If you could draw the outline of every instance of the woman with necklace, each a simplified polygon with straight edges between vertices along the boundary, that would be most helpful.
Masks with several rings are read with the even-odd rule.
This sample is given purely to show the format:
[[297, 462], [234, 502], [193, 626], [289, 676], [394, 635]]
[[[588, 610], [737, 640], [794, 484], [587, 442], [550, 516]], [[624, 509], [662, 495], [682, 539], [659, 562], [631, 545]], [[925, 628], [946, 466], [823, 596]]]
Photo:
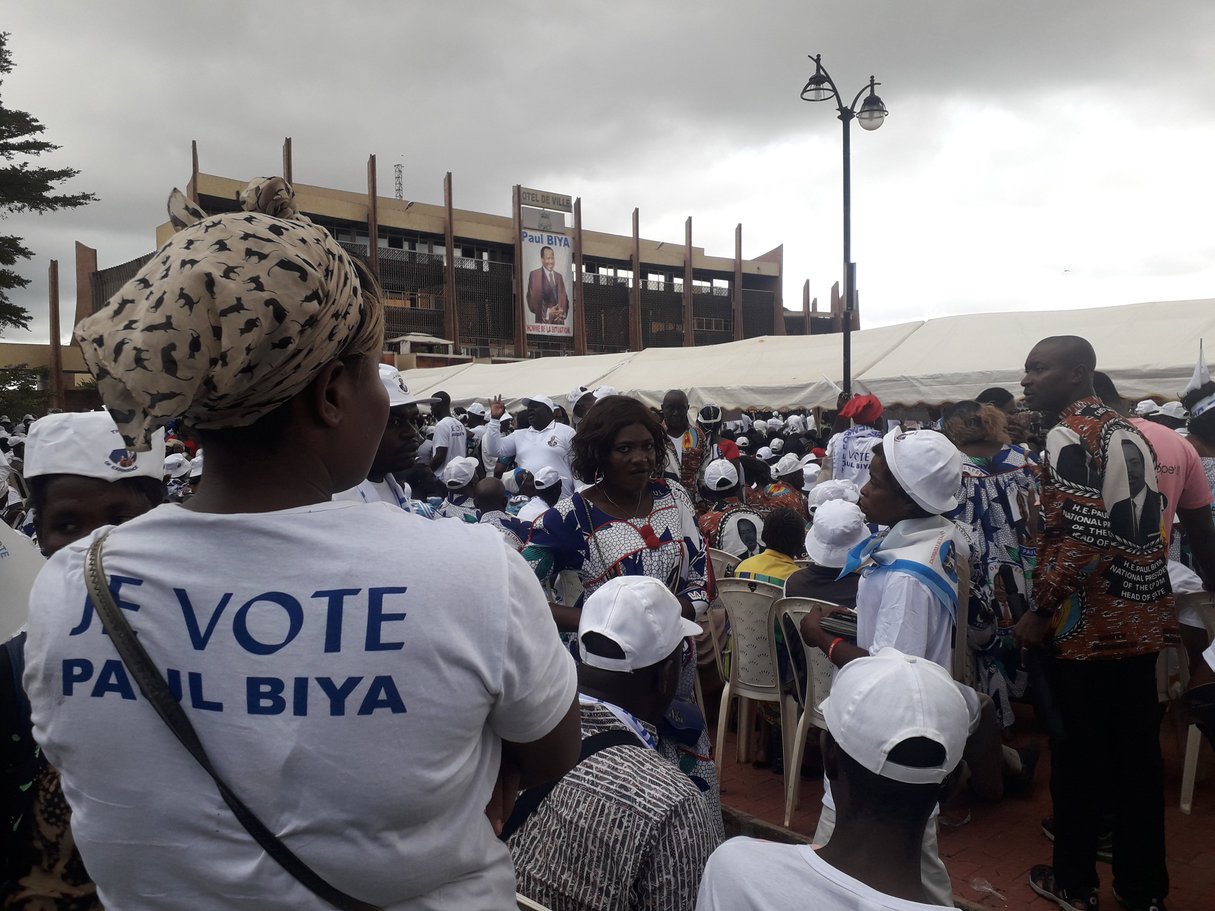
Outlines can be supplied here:
[[[706, 554], [691, 499], [681, 486], [662, 477], [666, 454], [666, 432], [650, 410], [637, 399], [616, 395], [598, 400], [580, 424], [572, 444], [573, 475], [590, 486], [559, 503], [535, 521], [529, 543], [523, 553], [541, 580], [553, 580], [563, 569], [576, 571], [587, 596], [609, 579], [623, 575], [642, 575], [661, 580], [679, 599], [685, 616], [693, 620], [705, 615], [708, 608]], [[679, 690], [660, 730], [659, 752], [682, 769], [705, 793], [715, 820], [720, 818], [719, 788], [705, 722], [694, 702], [695, 650], [690, 647], [684, 653]], [[582, 600], [575, 604], [551, 604], [554, 619], [562, 633], [576, 633]]]

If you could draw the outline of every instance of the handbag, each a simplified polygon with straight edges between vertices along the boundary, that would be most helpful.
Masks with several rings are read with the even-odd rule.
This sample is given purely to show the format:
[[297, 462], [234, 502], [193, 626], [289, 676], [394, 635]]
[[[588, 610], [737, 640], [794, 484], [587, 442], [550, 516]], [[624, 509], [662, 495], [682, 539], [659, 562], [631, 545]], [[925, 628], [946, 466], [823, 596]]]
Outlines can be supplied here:
[[342, 911], [383, 911], [378, 906], [356, 899], [333, 886], [313, 870], [272, 833], [235, 793], [213, 766], [192, 725], [115, 602], [107, 582], [102, 562], [102, 548], [108, 533], [96, 539], [87, 552], [85, 568], [86, 589], [95, 609], [126, 668], [134, 679], [144, 697], [190, 754], [213, 780], [224, 801], [244, 828], [272, 859], [315, 895]]

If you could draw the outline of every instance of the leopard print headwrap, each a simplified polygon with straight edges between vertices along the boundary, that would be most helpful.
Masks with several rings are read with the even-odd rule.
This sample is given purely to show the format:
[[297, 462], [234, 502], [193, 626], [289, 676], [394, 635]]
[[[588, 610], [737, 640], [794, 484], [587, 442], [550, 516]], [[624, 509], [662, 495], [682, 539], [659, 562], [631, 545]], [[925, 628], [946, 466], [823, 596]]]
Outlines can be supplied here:
[[208, 217], [175, 189], [169, 201], [170, 220], [178, 232], [96, 313], [82, 321], [74, 330], [86, 363], [128, 447], [146, 452], [150, 434], [173, 418], [183, 417], [200, 430], [250, 426], [304, 389], [326, 363], [340, 357], [381, 353], [384, 329], [382, 300], [364, 293], [351, 258], [328, 233], [297, 213], [292, 187], [280, 177], [252, 181], [239, 196], [245, 211]]

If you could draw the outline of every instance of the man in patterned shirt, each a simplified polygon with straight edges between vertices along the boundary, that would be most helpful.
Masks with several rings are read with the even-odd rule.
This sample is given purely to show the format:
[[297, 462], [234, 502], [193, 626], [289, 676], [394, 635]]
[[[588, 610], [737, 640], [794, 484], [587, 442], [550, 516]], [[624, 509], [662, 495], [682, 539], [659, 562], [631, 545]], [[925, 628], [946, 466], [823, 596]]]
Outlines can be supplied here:
[[515, 865], [518, 892], [547, 906], [577, 911], [692, 911], [705, 862], [720, 841], [720, 822], [711, 821], [708, 805], [690, 779], [655, 751], [657, 726], [675, 695], [684, 640], [701, 632], [698, 625], [682, 617], [679, 600], [658, 580], [643, 576], [620, 576], [606, 582], [585, 600], [579, 623], [579, 691], [583, 740], [582, 759], [565, 777], [538, 797], [525, 791], [504, 830]]
[[1089, 342], [1077, 336], [1044, 338], [1028, 354], [1022, 383], [1028, 408], [1041, 412], [1049, 429], [1041, 472], [1043, 529], [1033, 583], [1036, 608], [1020, 619], [1014, 633], [1021, 646], [1048, 648], [1047, 669], [1062, 728], [1052, 741], [1052, 789], [1055, 840], [1053, 865], [1034, 866], [1030, 874], [1031, 889], [1065, 907], [1095, 907], [1098, 880], [1095, 865], [1101, 811], [1114, 811], [1113, 869], [1115, 893], [1130, 911], [1163, 911], [1169, 883], [1165, 862], [1163, 791], [1155, 669], [1159, 649], [1176, 641], [1177, 619], [1167, 573], [1165, 544], [1158, 524], [1139, 520], [1159, 508], [1154, 455], [1139, 431], [1097, 398], [1092, 385], [1097, 356]]

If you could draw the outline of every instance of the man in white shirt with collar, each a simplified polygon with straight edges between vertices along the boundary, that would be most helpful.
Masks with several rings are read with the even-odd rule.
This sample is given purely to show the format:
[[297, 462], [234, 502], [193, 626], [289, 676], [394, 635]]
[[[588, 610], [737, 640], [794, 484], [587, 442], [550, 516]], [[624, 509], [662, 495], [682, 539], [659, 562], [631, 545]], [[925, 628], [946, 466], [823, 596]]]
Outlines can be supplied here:
[[535, 475], [544, 467], [553, 467], [562, 478], [562, 496], [571, 496], [574, 490], [571, 462], [571, 444], [575, 431], [571, 427], [553, 421], [554, 403], [547, 396], [537, 395], [522, 399], [527, 411], [528, 427], [521, 427], [509, 436], [501, 436], [500, 421], [506, 410], [500, 395], [491, 402], [489, 425], [483, 440], [483, 445], [487, 453], [495, 458], [513, 457], [519, 466]]
[[426, 518], [436, 518], [435, 512], [426, 504], [413, 499], [409, 488], [398, 483], [391, 473], [406, 470], [415, 463], [420, 442], [418, 404], [432, 403], [436, 400], [410, 394], [400, 372], [389, 365], [379, 364], [380, 379], [388, 393], [389, 415], [382, 438], [366, 480], [354, 488], [335, 494], [333, 499], [369, 502], [387, 502]]

